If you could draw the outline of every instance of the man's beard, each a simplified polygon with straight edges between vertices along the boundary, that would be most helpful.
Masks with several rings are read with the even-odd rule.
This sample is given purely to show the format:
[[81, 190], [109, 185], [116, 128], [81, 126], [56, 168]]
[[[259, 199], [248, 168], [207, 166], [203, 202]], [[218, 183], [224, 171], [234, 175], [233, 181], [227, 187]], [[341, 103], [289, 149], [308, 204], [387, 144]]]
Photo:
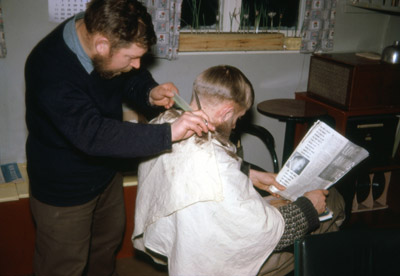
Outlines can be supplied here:
[[95, 71], [99, 73], [100, 76], [106, 79], [110, 79], [122, 73], [122, 71], [118, 70], [110, 70], [106, 69], [108, 65], [109, 65], [111, 60], [111, 56], [105, 57], [102, 56], [98, 54], [93, 57], [92, 62], [93, 66]]

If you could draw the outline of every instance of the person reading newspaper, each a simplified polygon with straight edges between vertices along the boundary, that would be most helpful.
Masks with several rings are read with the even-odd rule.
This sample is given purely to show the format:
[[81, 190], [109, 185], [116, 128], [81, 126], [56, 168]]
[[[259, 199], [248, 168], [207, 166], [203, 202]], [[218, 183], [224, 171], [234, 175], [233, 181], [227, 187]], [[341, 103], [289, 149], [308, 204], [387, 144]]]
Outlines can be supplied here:
[[[140, 164], [138, 172], [138, 190], [135, 213], [135, 228], [132, 237], [134, 247], [147, 253], [157, 262], [167, 264], [170, 275], [285, 275], [293, 269], [293, 254], [287, 249], [295, 240], [313, 231], [323, 232], [339, 230], [336, 224], [343, 214], [344, 207], [343, 198], [334, 190], [316, 190], [307, 192], [293, 202], [276, 207], [271, 205], [256, 190], [254, 186], [269, 191], [273, 187], [285, 189], [275, 181], [276, 174], [249, 169], [248, 173], [240, 171], [242, 160], [236, 154], [236, 149], [228, 138], [238, 119], [252, 106], [254, 98], [253, 88], [246, 76], [237, 68], [225, 64], [207, 69], [196, 78], [193, 87], [193, 99], [190, 106], [193, 111], [200, 108], [205, 112], [216, 127], [216, 131], [200, 137], [196, 136], [174, 144], [172, 150], [149, 159]], [[150, 123], [157, 124], [174, 121], [183, 111], [171, 109], [162, 114]], [[327, 205], [335, 214], [333, 219], [320, 223], [317, 215], [324, 211]], [[198, 103], [194, 100], [197, 93]]]

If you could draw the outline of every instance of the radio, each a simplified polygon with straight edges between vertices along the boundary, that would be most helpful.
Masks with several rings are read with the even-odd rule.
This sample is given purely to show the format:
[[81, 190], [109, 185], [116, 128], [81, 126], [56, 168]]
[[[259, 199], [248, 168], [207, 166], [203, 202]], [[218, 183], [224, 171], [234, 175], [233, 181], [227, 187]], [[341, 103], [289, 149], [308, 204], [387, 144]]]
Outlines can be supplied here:
[[307, 91], [307, 95], [328, 103], [342, 109], [348, 110], [400, 107], [400, 65], [390, 64], [384, 63], [379, 60], [374, 60], [359, 56], [354, 53], [336, 53], [334, 54], [315, 54], [311, 56]]

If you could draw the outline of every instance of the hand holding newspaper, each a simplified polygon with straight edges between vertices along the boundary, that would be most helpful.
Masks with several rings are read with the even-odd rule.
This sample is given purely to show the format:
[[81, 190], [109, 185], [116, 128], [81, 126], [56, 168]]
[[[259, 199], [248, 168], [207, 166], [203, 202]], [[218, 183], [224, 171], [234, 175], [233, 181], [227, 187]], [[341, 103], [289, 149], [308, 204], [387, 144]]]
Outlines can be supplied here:
[[319, 189], [326, 189], [330, 187], [355, 166], [368, 157], [369, 153], [363, 148], [356, 145], [327, 125], [321, 121], [317, 121], [310, 129], [283, 166], [276, 178], [277, 182], [286, 187], [285, 191], [280, 191], [272, 186], [271, 191], [289, 200], [294, 201], [308, 191]]

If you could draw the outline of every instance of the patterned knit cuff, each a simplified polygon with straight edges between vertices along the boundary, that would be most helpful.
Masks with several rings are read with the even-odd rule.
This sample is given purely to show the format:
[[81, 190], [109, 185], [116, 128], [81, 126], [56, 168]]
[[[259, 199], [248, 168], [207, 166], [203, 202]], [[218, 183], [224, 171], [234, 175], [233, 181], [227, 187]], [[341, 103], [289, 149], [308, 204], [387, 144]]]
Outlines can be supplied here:
[[308, 233], [309, 226], [305, 215], [302, 211], [302, 209], [295, 204], [292, 203], [278, 207], [278, 209], [282, 215], [285, 222], [285, 228], [280, 240], [275, 249], [275, 251], [279, 251], [286, 248], [294, 244], [295, 240], [301, 238]]
[[313, 231], [314, 230], [319, 227], [320, 223], [319, 219], [318, 214], [312, 203], [308, 198], [304, 197], [300, 197], [292, 204], [294, 204], [299, 207], [304, 214], [308, 223], [309, 232]]

